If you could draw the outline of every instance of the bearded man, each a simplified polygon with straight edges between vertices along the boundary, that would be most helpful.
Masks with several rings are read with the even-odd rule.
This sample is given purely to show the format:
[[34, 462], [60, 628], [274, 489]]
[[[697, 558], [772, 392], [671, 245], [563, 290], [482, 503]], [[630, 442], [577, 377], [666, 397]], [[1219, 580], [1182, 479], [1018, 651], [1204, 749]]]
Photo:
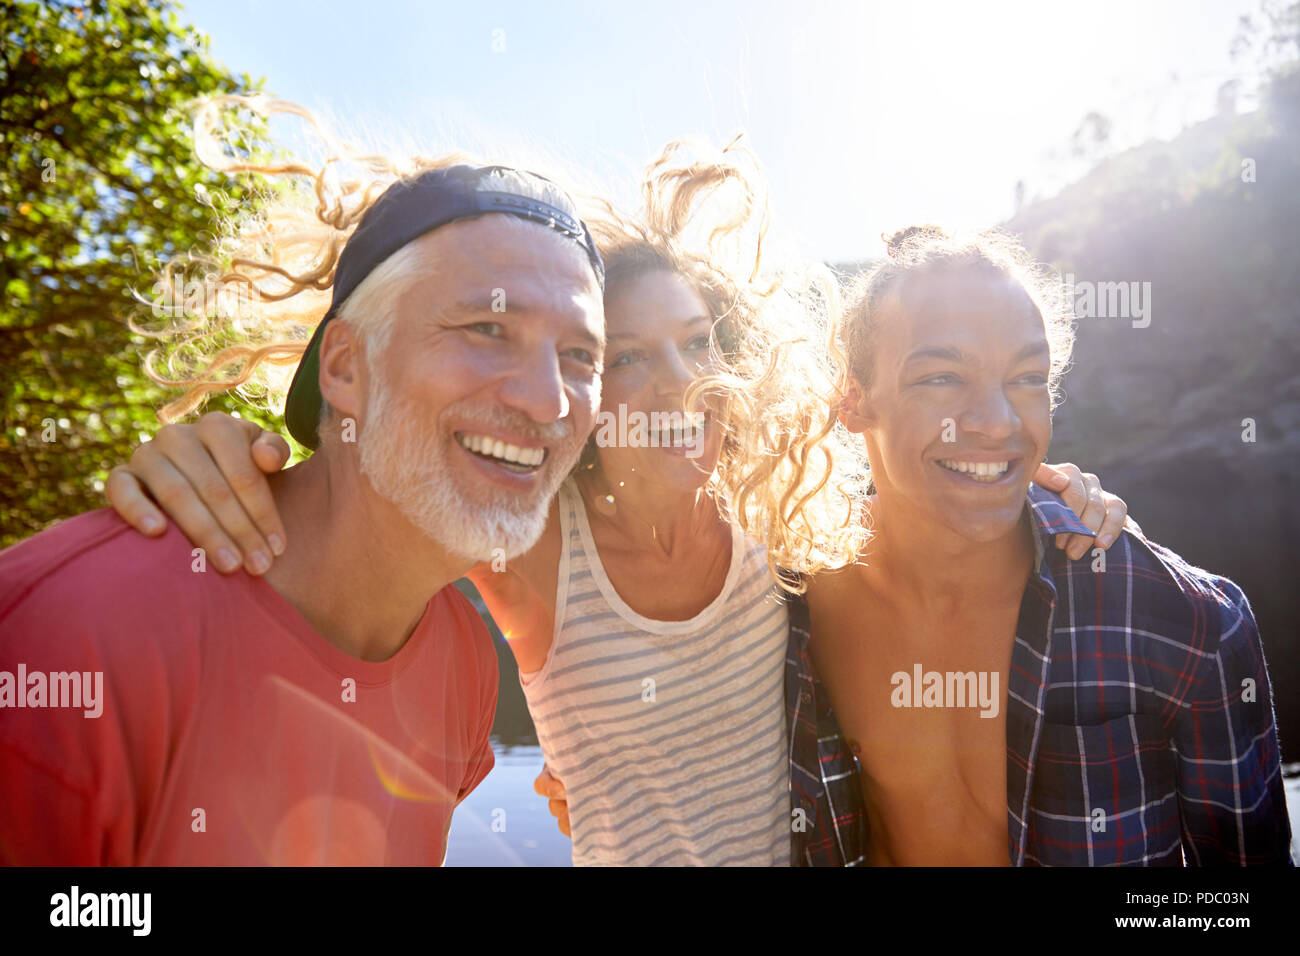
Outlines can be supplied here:
[[493, 766], [489, 738], [499, 686], [495, 652], [481, 619], [451, 583], [480, 561], [517, 556], [537, 542], [557, 487], [577, 461], [598, 409], [604, 343], [603, 264], [570, 198], [546, 179], [510, 168], [441, 165], [397, 181], [370, 203], [336, 261], [330, 306], [303, 354], [285, 412], [296, 434], [316, 432], [317, 453], [273, 479], [275, 500], [294, 544], [265, 576], [209, 574], [229, 557], [195, 550], [178, 530], [145, 539], [108, 509], [76, 517], [0, 553], [0, 862], [13, 865], [431, 864], [443, 860], [452, 811]]

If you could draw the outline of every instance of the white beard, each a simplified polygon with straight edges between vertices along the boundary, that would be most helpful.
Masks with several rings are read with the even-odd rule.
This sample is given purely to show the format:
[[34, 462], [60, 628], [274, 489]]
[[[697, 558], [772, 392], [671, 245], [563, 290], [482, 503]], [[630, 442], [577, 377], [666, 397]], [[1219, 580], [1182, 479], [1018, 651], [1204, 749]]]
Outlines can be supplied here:
[[[571, 428], [561, 422], [543, 434], [554, 442], [547, 457], [541, 490], [524, 498], [479, 482], [479, 494], [471, 498], [459, 484], [447, 455], [447, 446], [454, 438], [443, 436], [435, 422], [410, 403], [392, 397], [391, 390], [372, 377], [365, 427], [359, 439], [360, 470], [369, 480], [375, 492], [395, 506], [416, 527], [451, 555], [476, 562], [487, 562], [499, 557], [514, 558], [530, 549], [539, 540], [545, 528], [550, 503], [581, 449], [578, 443], [567, 463], [556, 454], [572, 444]], [[470, 417], [485, 423], [518, 424], [506, 414], [474, 409]], [[537, 433], [538, 425], [531, 423], [528, 430]]]

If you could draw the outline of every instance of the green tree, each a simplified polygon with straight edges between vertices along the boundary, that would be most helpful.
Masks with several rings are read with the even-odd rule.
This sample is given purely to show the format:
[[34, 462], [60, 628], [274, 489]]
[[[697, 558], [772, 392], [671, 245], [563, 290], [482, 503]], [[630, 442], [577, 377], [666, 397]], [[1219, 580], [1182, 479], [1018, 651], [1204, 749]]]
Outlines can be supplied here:
[[[252, 199], [236, 180], [206, 168], [193, 155], [186, 105], [204, 94], [256, 92], [261, 84], [213, 62], [204, 36], [179, 22], [173, 4], [164, 0], [102, 0], [84, 3], [0, 1], [0, 128], [6, 164], [0, 177], [0, 393], [3, 397], [3, 430], [0, 434], [0, 547], [37, 531], [55, 520], [103, 505], [102, 480], [158, 423], [155, 413], [166, 397], [141, 371], [146, 339], [132, 332], [127, 320], [137, 309], [131, 290], [149, 295], [156, 265], [204, 245], [226, 209]], [[236, 406], [224, 397], [208, 407], [229, 410]], [[245, 405], [240, 414], [257, 418]]]

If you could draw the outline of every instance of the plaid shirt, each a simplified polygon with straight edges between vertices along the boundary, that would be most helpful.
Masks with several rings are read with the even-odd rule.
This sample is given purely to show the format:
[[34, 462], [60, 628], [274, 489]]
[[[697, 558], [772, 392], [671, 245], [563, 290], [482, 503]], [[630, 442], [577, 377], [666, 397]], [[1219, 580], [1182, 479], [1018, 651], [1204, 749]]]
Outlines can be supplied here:
[[1237, 865], [1290, 862], [1290, 835], [1269, 680], [1257, 629], [1246, 597], [1232, 581], [1191, 566], [1167, 549], [1127, 532], [1101, 557], [1073, 561], [1052, 546], [1052, 535], [1070, 531], [1092, 534], [1055, 495], [1031, 485], [1029, 496], [1038, 556], [1022, 600], [1008, 682], [1007, 742], [1009, 855], [1015, 865]]
[[[1101, 561], [1089, 555], [1075, 563], [1052, 545], [1056, 533], [1092, 534], [1057, 496], [1031, 485], [1029, 497], [1037, 559], [1022, 599], [1008, 683], [1007, 754], [1009, 858], [1014, 865], [1204, 864], [1290, 863], [1290, 837], [1269, 679], [1254, 619], [1244, 594], [1230, 581], [1191, 566], [1166, 549], [1125, 531]], [[792, 805], [805, 810], [809, 832], [795, 835], [794, 863], [812, 865], [863, 864], [868, 830], [858, 785], [858, 761], [844, 744], [808, 654], [809, 620], [805, 601], [790, 601], [791, 633], [786, 682]]]
[[791, 863], [796, 866], [856, 866], [865, 862], [866, 820], [859, 781], [859, 762], [842, 738], [827, 697], [814, 670], [808, 650], [810, 631], [808, 606], [802, 596], [788, 598], [790, 636], [787, 654], [785, 687], [789, 750], [791, 806], [794, 812]]

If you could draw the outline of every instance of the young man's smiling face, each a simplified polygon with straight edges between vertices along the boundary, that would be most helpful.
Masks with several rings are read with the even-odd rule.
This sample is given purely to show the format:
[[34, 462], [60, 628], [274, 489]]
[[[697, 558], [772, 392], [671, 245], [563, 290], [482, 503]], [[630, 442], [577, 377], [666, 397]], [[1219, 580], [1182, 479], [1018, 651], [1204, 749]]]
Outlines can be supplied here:
[[864, 437], [877, 490], [888, 512], [934, 522], [971, 541], [991, 541], [1009, 532], [1021, 517], [1031, 476], [1045, 455], [1051, 438], [1050, 351], [1042, 317], [1020, 285], [990, 272], [957, 267], [932, 274], [914, 273], [882, 305], [868, 355], [859, 359], [868, 367], [866, 389], [855, 383], [845, 404], [844, 424]]

